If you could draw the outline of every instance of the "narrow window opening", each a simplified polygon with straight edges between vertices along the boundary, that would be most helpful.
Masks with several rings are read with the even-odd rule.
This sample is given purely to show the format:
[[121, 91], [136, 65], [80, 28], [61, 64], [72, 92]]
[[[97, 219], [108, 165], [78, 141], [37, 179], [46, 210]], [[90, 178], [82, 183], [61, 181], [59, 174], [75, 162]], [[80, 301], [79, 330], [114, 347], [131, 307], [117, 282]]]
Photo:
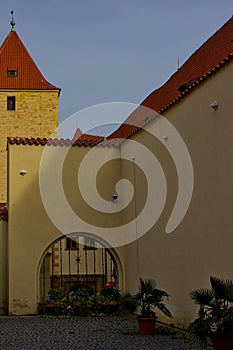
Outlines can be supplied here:
[[66, 249], [69, 250], [76, 250], [78, 245], [77, 239], [73, 238], [72, 239], [70, 238], [66, 238]]
[[96, 244], [94, 239], [90, 237], [85, 237], [85, 244], [84, 249], [89, 250], [96, 250], [97, 248], [96, 249]]
[[15, 96], [8, 96], [7, 99], [7, 110], [15, 110], [15, 104], [16, 106], [15, 100]]

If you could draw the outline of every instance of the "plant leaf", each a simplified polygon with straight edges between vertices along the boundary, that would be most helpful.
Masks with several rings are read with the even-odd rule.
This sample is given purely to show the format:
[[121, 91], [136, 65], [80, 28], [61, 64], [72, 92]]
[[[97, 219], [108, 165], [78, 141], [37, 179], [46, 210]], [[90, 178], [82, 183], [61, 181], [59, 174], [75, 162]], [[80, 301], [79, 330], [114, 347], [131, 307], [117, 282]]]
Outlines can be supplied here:
[[191, 299], [198, 305], [203, 306], [207, 305], [209, 306], [213, 298], [213, 294], [211, 290], [210, 289], [206, 289], [202, 288], [201, 289], [197, 289], [191, 292], [190, 295]]
[[198, 317], [197, 319], [192, 322], [189, 326], [187, 330], [188, 333], [195, 342], [199, 345], [203, 347], [206, 347], [208, 344], [210, 330], [210, 326], [211, 326], [208, 320], [201, 318], [203, 317]]
[[171, 313], [167, 307], [162, 303], [160, 303], [156, 305], [158, 309], [162, 312], [167, 316], [170, 318], [171, 318], [173, 317]]
[[233, 303], [233, 282], [230, 280], [226, 279], [222, 279], [218, 277], [213, 277], [213, 275], [210, 279], [211, 285], [215, 295], [216, 299], [223, 299], [229, 302]]

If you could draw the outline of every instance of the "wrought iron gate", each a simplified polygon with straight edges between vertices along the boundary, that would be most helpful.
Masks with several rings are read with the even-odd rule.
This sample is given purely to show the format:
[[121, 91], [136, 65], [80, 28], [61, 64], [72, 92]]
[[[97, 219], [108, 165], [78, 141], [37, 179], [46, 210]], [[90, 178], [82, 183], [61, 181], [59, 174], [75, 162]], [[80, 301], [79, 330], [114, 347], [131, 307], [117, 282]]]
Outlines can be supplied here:
[[95, 293], [99, 291], [105, 286], [111, 286], [118, 287], [118, 269], [116, 261], [110, 249], [104, 246], [98, 241], [86, 234], [74, 234], [71, 236], [63, 238], [51, 245], [47, 251], [41, 266], [40, 275], [40, 296], [46, 296], [50, 288], [57, 288], [62, 287], [65, 293], [69, 293], [71, 291], [85, 286], [90, 287], [93, 291]]

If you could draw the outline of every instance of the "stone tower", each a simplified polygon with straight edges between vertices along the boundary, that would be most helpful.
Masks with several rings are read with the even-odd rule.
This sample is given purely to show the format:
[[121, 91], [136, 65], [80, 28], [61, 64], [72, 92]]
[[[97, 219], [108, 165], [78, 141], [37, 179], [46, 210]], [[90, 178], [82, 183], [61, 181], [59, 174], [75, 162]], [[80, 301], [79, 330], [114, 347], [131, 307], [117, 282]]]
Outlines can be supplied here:
[[11, 31], [0, 47], [0, 203], [5, 203], [7, 200], [7, 168], [6, 149], [7, 137], [17, 136], [28, 137], [49, 137], [56, 131], [58, 124], [58, 98], [60, 89], [48, 82], [41, 73], [16, 32], [14, 27], [15, 23], [12, 16], [11, 27]]

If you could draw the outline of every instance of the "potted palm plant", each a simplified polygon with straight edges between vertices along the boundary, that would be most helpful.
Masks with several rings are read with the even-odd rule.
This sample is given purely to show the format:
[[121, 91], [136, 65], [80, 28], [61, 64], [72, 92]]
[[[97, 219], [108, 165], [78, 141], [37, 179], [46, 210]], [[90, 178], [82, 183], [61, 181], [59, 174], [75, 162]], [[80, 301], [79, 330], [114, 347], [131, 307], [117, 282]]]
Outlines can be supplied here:
[[156, 288], [156, 282], [150, 279], [144, 280], [140, 277], [140, 285], [139, 292], [135, 296], [139, 309], [138, 321], [139, 329], [139, 334], [154, 334], [155, 330], [155, 323], [157, 318], [156, 311], [156, 307], [164, 314], [169, 317], [173, 317], [170, 312], [163, 302], [164, 298], [168, 298], [168, 294], [164, 291]]
[[211, 289], [203, 289], [203, 288], [192, 291], [190, 294], [191, 299], [199, 306], [197, 317], [188, 327], [188, 332], [198, 344], [204, 347], [211, 341], [215, 350], [233, 350], [233, 282], [230, 280], [223, 279], [216, 277], [210, 277]]

